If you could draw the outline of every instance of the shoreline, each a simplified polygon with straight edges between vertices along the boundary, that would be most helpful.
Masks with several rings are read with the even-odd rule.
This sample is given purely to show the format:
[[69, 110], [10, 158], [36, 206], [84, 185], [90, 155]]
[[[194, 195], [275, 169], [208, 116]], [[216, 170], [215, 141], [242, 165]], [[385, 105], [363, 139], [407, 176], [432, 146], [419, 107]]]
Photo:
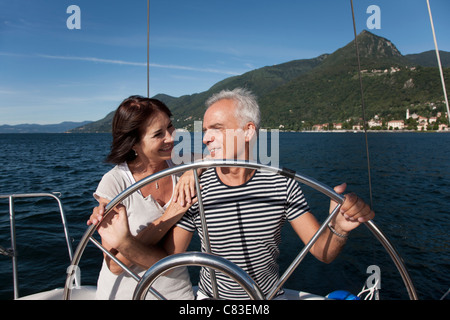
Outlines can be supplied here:
[[[450, 130], [444, 131], [432, 130], [428, 131], [410, 130], [367, 130], [367, 133], [450, 133]], [[286, 132], [307, 133], [360, 133], [365, 133], [365, 131], [361, 130], [337, 130], [321, 131], [307, 130], [299, 131], [283, 130], [279, 130], [279, 132]], [[273, 129], [271, 129], [262, 129], [260, 130], [269, 131]]]
[[[272, 130], [276, 130], [281, 133], [281, 132], [286, 133], [317, 133], [321, 134], [340, 133], [352, 133], [356, 134], [361, 133], [366, 133], [362, 130], [326, 130], [328, 131], [306, 130], [298, 131], [290, 130], [268, 129], [263, 128], [259, 131], [267, 132], [271, 132]], [[89, 134], [111, 134], [111, 132], [0, 132], [0, 135], [8, 135], [15, 134], [13, 135], [28, 134]], [[425, 133], [450, 133], [450, 130], [431, 130], [427, 131], [411, 130], [367, 130], [367, 133]], [[195, 131], [189, 131], [185, 129], [175, 129], [180, 132], [189, 132], [193, 133]]]

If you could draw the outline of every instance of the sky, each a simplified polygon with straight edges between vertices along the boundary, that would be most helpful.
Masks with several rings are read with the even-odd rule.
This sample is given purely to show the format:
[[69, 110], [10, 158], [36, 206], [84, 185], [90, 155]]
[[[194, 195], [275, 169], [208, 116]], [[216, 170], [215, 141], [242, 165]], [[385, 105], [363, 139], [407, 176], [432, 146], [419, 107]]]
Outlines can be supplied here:
[[[118, 107], [121, 101], [132, 94], [147, 96], [147, 0], [0, 0], [0, 125], [29, 123], [54, 124], [66, 121], [99, 120]], [[221, 80], [259, 68], [299, 59], [310, 59], [325, 53], [331, 53], [354, 40], [351, 0], [221, 0], [150, 0], [149, 62], [150, 66], [150, 96], [162, 93], [177, 97], [205, 91]], [[353, 0], [357, 34], [364, 29], [393, 41], [402, 54], [418, 53], [435, 49], [426, 0]], [[450, 0], [430, 0], [437, 41], [440, 50], [450, 51]], [[376, 6], [377, 11], [369, 10], [372, 6]]]

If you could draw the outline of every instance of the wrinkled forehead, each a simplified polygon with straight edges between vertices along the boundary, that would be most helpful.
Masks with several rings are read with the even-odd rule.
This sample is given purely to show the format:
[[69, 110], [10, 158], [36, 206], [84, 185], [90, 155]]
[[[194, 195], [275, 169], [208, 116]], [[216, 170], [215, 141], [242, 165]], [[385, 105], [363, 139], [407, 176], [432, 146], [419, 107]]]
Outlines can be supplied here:
[[239, 120], [236, 114], [234, 101], [229, 99], [220, 100], [213, 104], [206, 110], [203, 121], [203, 129], [219, 128], [230, 129], [234, 129], [239, 128]]

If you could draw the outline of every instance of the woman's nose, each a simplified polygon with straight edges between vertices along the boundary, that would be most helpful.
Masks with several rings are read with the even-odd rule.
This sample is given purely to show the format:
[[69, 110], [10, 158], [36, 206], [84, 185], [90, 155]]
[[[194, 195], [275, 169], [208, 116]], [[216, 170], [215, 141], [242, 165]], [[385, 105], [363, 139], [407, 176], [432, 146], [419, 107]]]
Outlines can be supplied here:
[[164, 141], [166, 143], [170, 143], [174, 142], [175, 132], [174, 130], [173, 135], [170, 131], [166, 131], [166, 133]]

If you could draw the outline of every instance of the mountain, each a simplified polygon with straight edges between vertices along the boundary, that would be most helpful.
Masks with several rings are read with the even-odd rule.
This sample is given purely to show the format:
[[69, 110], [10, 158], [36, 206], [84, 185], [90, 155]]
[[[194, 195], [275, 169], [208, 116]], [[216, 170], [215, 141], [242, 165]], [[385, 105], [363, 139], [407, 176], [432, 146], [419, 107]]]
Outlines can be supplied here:
[[[217, 83], [207, 91], [191, 95], [187, 95], [177, 98], [163, 94], [159, 94], [153, 97], [162, 101], [167, 104], [177, 120], [176, 127], [179, 128], [187, 126], [192, 126], [193, 120], [198, 120], [202, 119], [204, 111], [204, 104], [207, 98], [213, 94], [227, 88], [245, 87], [253, 91], [256, 95], [260, 96], [282, 84], [286, 83], [311, 70], [324, 61], [328, 55], [322, 55], [316, 58], [312, 59], [297, 60], [270, 67], [264, 67], [241, 75], [228, 78]], [[71, 132], [110, 132], [114, 110], [104, 118], [96, 122], [71, 130]]]
[[[306, 123], [308, 127], [315, 123], [342, 122], [351, 118], [359, 119], [362, 115], [360, 86], [358, 72], [358, 65], [354, 43], [352, 42], [333, 53], [319, 66], [309, 73], [275, 89], [262, 97], [260, 101], [262, 116], [266, 126], [273, 127], [281, 124], [286, 128], [297, 130], [302, 129], [301, 123]], [[405, 119], [405, 113], [407, 108], [421, 113], [430, 111], [429, 104], [443, 101], [443, 95], [440, 83], [438, 68], [423, 67], [403, 56], [389, 40], [376, 36], [364, 30], [357, 38], [360, 55], [365, 106], [367, 120], [377, 115], [387, 120], [396, 119]], [[450, 70], [446, 68], [446, 79], [450, 77]]]
[[66, 121], [58, 124], [41, 125], [37, 124], [30, 124], [8, 125], [0, 125], [0, 133], [63, 133], [75, 128], [86, 125], [93, 121], [73, 122]]
[[72, 130], [68, 130], [68, 132], [73, 133], [104, 133], [111, 132], [112, 125], [112, 121], [114, 116], [115, 111], [111, 111], [107, 116], [100, 120], [93, 122], [88, 123], [71, 129]]
[[[431, 50], [418, 54], [411, 54], [404, 56], [406, 57], [411, 61], [418, 65], [429, 67], [438, 67], [438, 65], [436, 56], [436, 52], [435, 50]], [[450, 52], [440, 51], [440, 57], [441, 63], [443, 67], [450, 67]]]
[[[204, 104], [207, 98], [223, 89], [232, 89], [236, 87], [245, 87], [257, 95], [262, 115], [262, 128], [278, 128], [282, 126], [286, 129], [299, 130], [315, 123], [342, 122], [350, 118], [359, 119], [362, 113], [358, 66], [354, 41], [330, 54], [325, 54], [312, 59], [295, 60], [277, 65], [260, 68], [238, 76], [231, 77], [219, 82], [206, 91], [177, 98], [161, 94], [154, 97], [166, 103], [174, 114], [176, 128], [192, 129], [194, 120], [201, 120], [204, 112]], [[430, 52], [403, 56], [391, 41], [364, 30], [357, 37], [362, 72], [366, 115], [369, 119], [375, 115], [390, 119], [404, 119], [407, 107], [412, 112], [430, 112], [430, 105], [442, 107], [443, 96], [437, 67], [433, 67], [433, 58]], [[103, 119], [75, 130], [86, 132], [110, 131], [113, 112]], [[450, 78], [450, 52], [441, 52], [441, 61], [445, 64], [445, 78]]]

